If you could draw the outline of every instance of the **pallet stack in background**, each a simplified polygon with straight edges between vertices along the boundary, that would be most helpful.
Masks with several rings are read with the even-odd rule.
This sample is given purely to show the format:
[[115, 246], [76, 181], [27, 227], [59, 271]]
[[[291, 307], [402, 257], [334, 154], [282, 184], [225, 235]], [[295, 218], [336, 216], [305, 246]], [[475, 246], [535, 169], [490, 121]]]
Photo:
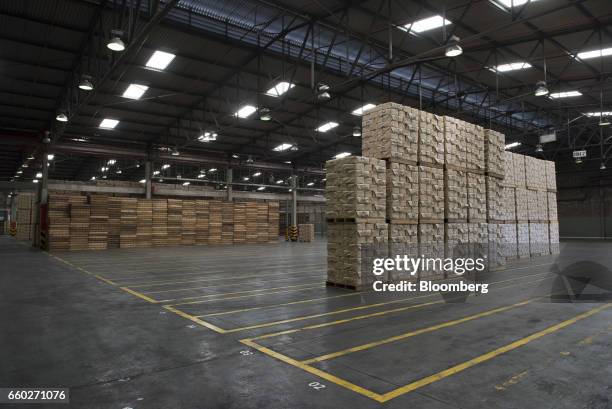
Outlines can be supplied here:
[[100, 250], [110, 248], [152, 247], [175, 245], [243, 244], [272, 243], [278, 242], [279, 202], [243, 202], [233, 203], [214, 200], [148, 199], [99, 195], [58, 194], [52, 191], [49, 196], [49, 231], [48, 250], [53, 251], [82, 250]]
[[[328, 283], [353, 288], [361, 288], [372, 282], [371, 266], [363, 263], [375, 249], [379, 258], [386, 250], [389, 255], [424, 255], [428, 257], [456, 257], [461, 255], [480, 256], [486, 254], [492, 269], [502, 268], [506, 259], [558, 253], [558, 224], [556, 220], [556, 204], [554, 163], [505, 152], [505, 135], [450, 117], [441, 117], [394, 103], [385, 103], [369, 111], [363, 116], [362, 137], [362, 157], [351, 157], [327, 161], [326, 205], [328, 225]], [[419, 277], [442, 278], [444, 273], [436, 271], [420, 271]], [[382, 278], [389, 281], [410, 278], [397, 273]]]
[[310, 242], [314, 241], [314, 224], [298, 224], [298, 241], [303, 242]]
[[33, 240], [33, 235], [34, 227], [36, 223], [35, 219], [36, 217], [36, 198], [35, 194], [22, 192], [17, 197], [17, 211], [16, 216], [17, 226], [16, 239], [21, 240]]

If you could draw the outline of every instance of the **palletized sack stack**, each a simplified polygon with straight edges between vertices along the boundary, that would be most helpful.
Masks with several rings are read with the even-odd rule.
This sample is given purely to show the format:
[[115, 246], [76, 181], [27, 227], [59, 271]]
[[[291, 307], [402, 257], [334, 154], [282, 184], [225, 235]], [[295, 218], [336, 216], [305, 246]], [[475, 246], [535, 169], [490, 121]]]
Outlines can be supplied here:
[[504, 177], [502, 181], [502, 205], [500, 211], [500, 216], [503, 223], [501, 227], [502, 231], [502, 239], [504, 255], [507, 259], [514, 259], [518, 258], [519, 252], [518, 248], [517, 223], [517, 208], [516, 197], [517, 183], [514, 168], [514, 154], [510, 152], [503, 152], [503, 161]]
[[328, 284], [339, 285], [357, 289], [361, 288], [372, 282], [374, 277], [371, 273], [371, 258], [385, 256], [388, 240], [388, 227], [385, 220], [386, 206], [386, 166], [383, 160], [352, 156], [328, 161], [326, 165], [327, 172], [326, 189], [326, 215], [328, 223]]
[[547, 201], [547, 212], [549, 224], [549, 230], [550, 252], [552, 254], [557, 254], [560, 252], [559, 237], [559, 229], [557, 205], [557, 192], [556, 177], [555, 162], [549, 161], [545, 161], [546, 175]]
[[[388, 223], [389, 254], [392, 256], [397, 254], [418, 256], [419, 183], [419, 169], [418, 164], [419, 142], [419, 110], [393, 103], [386, 103], [378, 106], [366, 114], [363, 119], [363, 156], [385, 160], [386, 172], [386, 214], [382, 215]], [[384, 277], [390, 280], [409, 279], [414, 276], [394, 274], [394, 278]], [[423, 150], [424, 155], [428, 154]]]
[[[419, 217], [418, 232], [419, 254], [429, 258], [443, 258], [445, 251], [444, 240], [445, 228], [444, 224], [445, 214], [445, 199], [444, 192], [445, 132], [444, 117], [420, 111], [419, 116], [419, 142], [418, 146], [419, 182]], [[429, 269], [419, 272], [419, 278], [441, 278], [445, 275], [442, 270]]]
[[526, 181], [525, 164], [525, 156], [523, 155], [512, 153], [515, 185], [515, 199], [516, 207], [517, 229], [518, 258], [530, 258], [529, 221], [528, 198], [528, 193]]
[[548, 200], [547, 189], [546, 168], [545, 161], [529, 156], [525, 156], [525, 166], [527, 193], [527, 203], [529, 223], [529, 234], [530, 252], [531, 256], [537, 256], [550, 254], [548, 211]]
[[505, 135], [493, 130], [484, 130], [485, 148], [485, 167], [486, 189], [487, 212], [488, 234], [488, 254], [489, 264], [491, 268], [497, 269], [505, 265], [506, 257], [506, 244], [504, 239], [505, 229], [503, 202], [504, 188], [503, 190], [504, 166]]

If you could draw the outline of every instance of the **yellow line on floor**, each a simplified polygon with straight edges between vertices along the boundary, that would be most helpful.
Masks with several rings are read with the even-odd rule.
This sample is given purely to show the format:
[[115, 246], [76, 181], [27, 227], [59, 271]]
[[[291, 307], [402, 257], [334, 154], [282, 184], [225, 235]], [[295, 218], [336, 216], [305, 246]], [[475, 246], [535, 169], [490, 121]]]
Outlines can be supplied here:
[[131, 288], [139, 288], [151, 286], [162, 285], [181, 284], [185, 283], [214, 281], [220, 281], [227, 280], [225, 281], [237, 280], [247, 278], [274, 277], [272, 276], [283, 276], [289, 278], [315, 277], [317, 276], [324, 277], [324, 274], [319, 273], [310, 275], [297, 275], [293, 276], [284, 272], [279, 274], [271, 274], [253, 275], [230, 277], [205, 278], [199, 279], [180, 281], [163, 281], [159, 282], [139, 283], [135, 285], [131, 284], [127, 284]]
[[266, 295], [284, 293], [304, 291], [312, 289], [323, 288], [327, 287], [324, 285], [317, 285], [319, 286], [307, 287], [296, 290], [289, 290], [273, 291], [262, 294], [261, 293], [253, 294], [238, 296], [217, 298], [208, 300], [186, 302], [182, 303], [176, 303], [170, 304], [174, 306], [190, 305], [199, 304], [210, 303], [218, 301], [223, 301], [243, 298], [254, 297], [262, 295]]
[[104, 282], [111, 285], [116, 286], [117, 286], [117, 284], [111, 280], [108, 279], [104, 277], [99, 275], [95, 275], [95, 277]]
[[60, 257], [53, 254], [50, 254], [51, 257], [69, 266], [86, 274], [87, 275], [92, 276], [101, 281], [114, 286], [118, 285], [114, 282], [100, 275], [95, 274], [81, 267], [77, 266], [70, 262]]
[[445, 322], [435, 325], [376, 341], [361, 345], [330, 353], [302, 361], [305, 364], [311, 364], [337, 358], [338, 357], [373, 348], [405, 339], [423, 334], [458, 325], [467, 322], [482, 318], [498, 313], [529, 304], [539, 298], [538, 297], [511, 305], [497, 308], [454, 320]]
[[[270, 308], [275, 308], [275, 307], [292, 305], [317, 301], [336, 298], [354, 296], [376, 292], [373, 290], [369, 290], [367, 291], [353, 292], [349, 294], [345, 294], [334, 296], [317, 298], [277, 304], [266, 306], [246, 308], [208, 314], [196, 315], [199, 318], [237, 313]], [[549, 273], [541, 273], [517, 277], [512, 279], [504, 280], [491, 283], [492, 284], [505, 283], [503, 282], [514, 281], [526, 277], [537, 276]], [[395, 303], [404, 301], [408, 301], [415, 297], [411, 297], [384, 303], [370, 305], [375, 306], [384, 305], [390, 303]], [[439, 280], [441, 281], [448, 281], [452, 279]]]
[[269, 356], [296, 367], [345, 388], [372, 399], [380, 403], [386, 402], [425, 386], [456, 374], [471, 367], [523, 346], [533, 341], [555, 332], [612, 306], [612, 304], [607, 304], [555, 325], [485, 354], [463, 363], [452, 367], [438, 373], [406, 385], [383, 394], [379, 394], [368, 389], [357, 385], [336, 376], [272, 350], [255, 342], [256, 338], [239, 340], [240, 342]]
[[120, 289], [126, 292], [144, 300], [148, 302], [156, 304], [160, 302], [147, 296], [136, 291], [130, 289], [126, 287], [120, 287]]
[[[368, 314], [348, 318], [314, 325], [267, 334], [253, 338], [253, 340], [259, 340], [298, 332], [326, 327], [368, 318], [386, 315], [387, 314], [399, 312], [447, 302], [446, 298], [434, 301], [418, 304], [411, 305], [404, 307]], [[501, 287], [495, 290], [499, 290], [542, 281], [552, 278], [550, 277], [523, 283], [513, 284]], [[430, 297], [440, 295], [436, 293], [417, 297], [412, 297], [411, 299]], [[246, 328], [238, 328], [227, 330], [228, 333], [246, 329], [253, 329], [246, 326]]]
[[281, 306], [286, 306], [299, 304], [312, 302], [316, 301], [332, 299], [352, 296], [361, 295], [365, 293], [372, 293], [373, 290], [369, 291], [353, 292], [347, 294], [335, 295], [337, 296], [322, 297], [310, 299], [296, 301], [284, 303], [265, 306], [256, 307], [252, 307], [234, 310], [222, 312], [213, 313], [202, 315], [195, 315], [199, 318], [215, 316], [225, 315], [249, 311], [273, 308]]
[[588, 311], [579, 315], [518, 340], [472, 359], [439, 372], [386, 393], [382, 395], [382, 399], [376, 399], [382, 403], [388, 401], [402, 395], [456, 374], [481, 363], [492, 359], [498, 356], [523, 346], [533, 341], [553, 333], [600, 312], [608, 308], [612, 307], [612, 304], [606, 304]]
[[[188, 291], [192, 290], [209, 289], [223, 287], [232, 286], [237, 284], [220, 284], [216, 285], [208, 286], [193, 287], [187, 288], [171, 289], [151, 291], [143, 291], [144, 294], [156, 294], [173, 292]], [[301, 284], [294, 284], [294, 286], [309, 285], [317, 284], [322, 281], [316, 281], [318, 282], [313, 282]], [[259, 290], [264, 290], [267, 288], [263, 288]], [[131, 285], [130, 288], [134, 288]], [[284, 279], [280, 281], [285, 281]], [[263, 283], [266, 284], [268, 283]]]
[[383, 396], [379, 394], [335, 376], [329, 373], [305, 364], [258, 344], [250, 340], [246, 339], [240, 341], [241, 343], [288, 364], [294, 366], [321, 378], [365, 396], [375, 400], [378, 400]]
[[[256, 295], [266, 295], [265, 291], [279, 289], [296, 288], [308, 286], [315, 283], [310, 283], [308, 284], [285, 286], [277, 287], [243, 291], [227, 293], [210, 294], [201, 296], [183, 297], [175, 299], [158, 300], [157, 302], [166, 302], [179, 301], [193, 299], [197, 299], [215, 297], [229, 295], [243, 294], [250, 293], [256, 293]], [[178, 305], [177, 303], [172, 305]]]
[[166, 304], [163, 308], [176, 314], [182, 317], [192, 321], [200, 325], [222, 334], [226, 332], [225, 330], [213, 324], [200, 320], [200, 319]]

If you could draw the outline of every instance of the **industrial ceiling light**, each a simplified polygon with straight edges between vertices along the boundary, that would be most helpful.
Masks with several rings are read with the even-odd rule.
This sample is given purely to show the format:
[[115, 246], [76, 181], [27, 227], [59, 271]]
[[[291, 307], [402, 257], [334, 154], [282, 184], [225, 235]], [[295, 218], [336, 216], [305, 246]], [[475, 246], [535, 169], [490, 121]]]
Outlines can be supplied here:
[[604, 162], [602, 162], [600, 166], [600, 170], [606, 170], [606, 166]]
[[19, 170], [15, 173], [17, 174], [21, 174], [24, 172], [21, 170]]
[[239, 159], [239, 155], [237, 154], [232, 154], [232, 158], [237, 159]]
[[181, 185], [185, 186], [189, 186], [190, 184], [190, 182], [188, 181], [185, 182]]
[[27, 160], [31, 160], [35, 159], [34, 155], [32, 154], [30, 154], [27, 158]]
[[111, 30], [111, 37], [107, 44], [107, 48], [115, 52], [120, 52], [125, 50], [125, 44], [123, 40], [120, 38], [124, 35], [123, 31], [119, 30]]
[[515, 62], [513, 63], [502, 64], [495, 67], [490, 67], [489, 70], [490, 70], [497, 73], [498, 72], [506, 72], [511, 71], [531, 68], [533, 66], [527, 62]]
[[90, 75], [84, 74], [83, 74], [79, 83], [78, 88], [85, 91], [91, 91], [95, 88], [91, 80], [92, 79]]
[[265, 186], [261, 186], [257, 188], [258, 191], [262, 191], [265, 190]]
[[37, 172], [35, 176], [37, 179], [42, 178], [43, 174], [42, 176], [42, 172]]
[[308, 184], [307, 182], [307, 186], [309, 186], [309, 187], [314, 185], [314, 182], [309, 182]]
[[446, 48], [445, 52], [445, 56], [451, 58], [456, 57], [462, 54], [464, 52], [463, 51], [462, 47], [458, 44], [460, 40], [459, 37], [453, 35], [450, 40], [451, 44]]
[[298, 151], [299, 149], [299, 147], [297, 143], [292, 145], [291, 146], [289, 149], [291, 151]]
[[246, 182], [250, 180], [250, 178], [248, 177], [243, 177], [242, 180]]
[[126, 89], [122, 95], [125, 98], [137, 100], [139, 100], [149, 88], [148, 86], [134, 83], [131, 83]]
[[107, 162], [108, 165], [112, 165], [111, 166], [116, 164], [116, 160], [114, 159], [109, 159]]
[[271, 110], [268, 108], [263, 107], [259, 109], [259, 119], [262, 121], [268, 121], [272, 120], [272, 117]]
[[342, 152], [337, 154], [333, 157], [336, 159], [339, 159], [347, 157], [351, 155], [351, 153], [347, 152]]
[[146, 63], [146, 67], [151, 68], [158, 70], [164, 70], [172, 62], [175, 57], [175, 54], [170, 53], [158, 50], [152, 54], [152, 55]]
[[337, 122], [331, 121], [320, 126], [315, 130], [318, 132], [319, 132], [323, 133], [335, 128], [340, 125]]
[[322, 83], [318, 83], [317, 86], [317, 99], [325, 101], [331, 99], [331, 94], [329, 93], [330, 87], [328, 84]]
[[26, 163], [23, 163], [21, 166], [24, 168], [28, 168], [30, 166]]
[[439, 15], [434, 16], [430, 17], [416, 21], [412, 23], [405, 24], [402, 29], [411, 33], [420, 33], [431, 30], [441, 27], [449, 25], [453, 23]]
[[246, 163], [250, 164], [254, 162], [254, 160], [252, 156], [250, 155], [249, 155], [246, 161]]
[[171, 155], [174, 156], [179, 156], [180, 154], [179, 150], [177, 148], [173, 148], [171, 152]]
[[261, 172], [256, 172], [251, 176], [256, 177], [261, 176]]
[[574, 97], [582, 96], [583, 94], [579, 91], [563, 91], [565, 92], [551, 93], [548, 98], [555, 99]]
[[353, 129], [352, 136], [356, 137], [360, 137], [362, 134], [361, 128], [359, 126], [355, 126]]
[[122, 170], [118, 169], [118, 171], [117, 169], [115, 173], [118, 174], [122, 174]]
[[139, 183], [144, 184], [146, 183], [146, 180], [145, 179], [141, 179], [139, 182]]
[[602, 116], [600, 119], [599, 124], [599, 126], [604, 127], [610, 126], [611, 124], [610, 120], [606, 117]]
[[211, 168], [210, 167], [209, 172], [213, 173], [217, 171], [217, 169], [215, 168]]
[[536, 153], [540, 153], [543, 152], [543, 148], [542, 144], [537, 144], [536, 147], [535, 151]]
[[161, 168], [163, 170], [170, 168], [171, 165], [169, 164], [163, 164]]
[[367, 104], [357, 108], [351, 112], [352, 115], [359, 116], [363, 115], [365, 112], [370, 110], [376, 107], [377, 106], [371, 103], [367, 103]]
[[581, 52], [577, 54], [577, 58], [584, 60], [585, 59], [589, 59], [601, 57], [604, 57], [612, 55], [612, 48], [605, 48], [603, 49], [593, 50], [591, 51]]
[[106, 129], [113, 129], [118, 125], [119, 121], [115, 119], [107, 118], [105, 118], [100, 122], [99, 127], [99, 128]]
[[234, 115], [237, 117], [242, 119], [247, 118], [255, 112], [258, 111], [256, 107], [252, 105], [243, 105]]
[[93, 181], [97, 180], [96, 179], [95, 175], [94, 177], [93, 175], [90, 180]]
[[55, 156], [53, 155], [55, 154], [49, 154], [48, 153], [47, 158], [49, 161], [53, 160]]
[[287, 82], [288, 81], [281, 81], [273, 87], [266, 91], [266, 95], [274, 97], [278, 97], [282, 95], [288, 91], [292, 88], [295, 87], [295, 84]]
[[278, 152], [282, 152], [287, 150], [291, 148], [292, 145], [288, 143], [282, 143], [273, 148], [272, 150]]
[[580, 158], [576, 158], [575, 161], [576, 164], [580, 164], [582, 163], [582, 159]]
[[539, 97], [548, 95], [549, 94], [549, 90], [545, 81], [539, 81], [536, 85], [535, 96]]
[[38, 183], [40, 182], [36, 179], [33, 179], [32, 182], [34, 183]]
[[518, 142], [513, 142], [505, 145], [505, 150], [511, 149], [517, 147], [521, 145], [521, 143], [517, 141]]
[[58, 112], [58, 114], [56, 116], [56, 120], [60, 122], [68, 122], [68, 118], [66, 114], [63, 112]]

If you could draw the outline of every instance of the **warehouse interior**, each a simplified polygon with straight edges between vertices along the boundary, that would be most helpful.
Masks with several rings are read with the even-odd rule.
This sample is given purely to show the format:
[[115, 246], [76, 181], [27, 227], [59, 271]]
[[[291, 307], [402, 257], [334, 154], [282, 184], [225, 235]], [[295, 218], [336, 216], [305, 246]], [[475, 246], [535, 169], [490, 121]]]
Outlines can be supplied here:
[[[0, 356], [0, 406], [103, 408], [425, 408], [609, 408], [612, 403], [612, 171], [612, 22], [610, 0], [3, 0], [0, 4]], [[391, 262], [399, 257], [453, 263], [407, 269]], [[458, 260], [483, 260], [484, 270], [458, 271]], [[42, 390], [64, 394], [31, 396]]]

